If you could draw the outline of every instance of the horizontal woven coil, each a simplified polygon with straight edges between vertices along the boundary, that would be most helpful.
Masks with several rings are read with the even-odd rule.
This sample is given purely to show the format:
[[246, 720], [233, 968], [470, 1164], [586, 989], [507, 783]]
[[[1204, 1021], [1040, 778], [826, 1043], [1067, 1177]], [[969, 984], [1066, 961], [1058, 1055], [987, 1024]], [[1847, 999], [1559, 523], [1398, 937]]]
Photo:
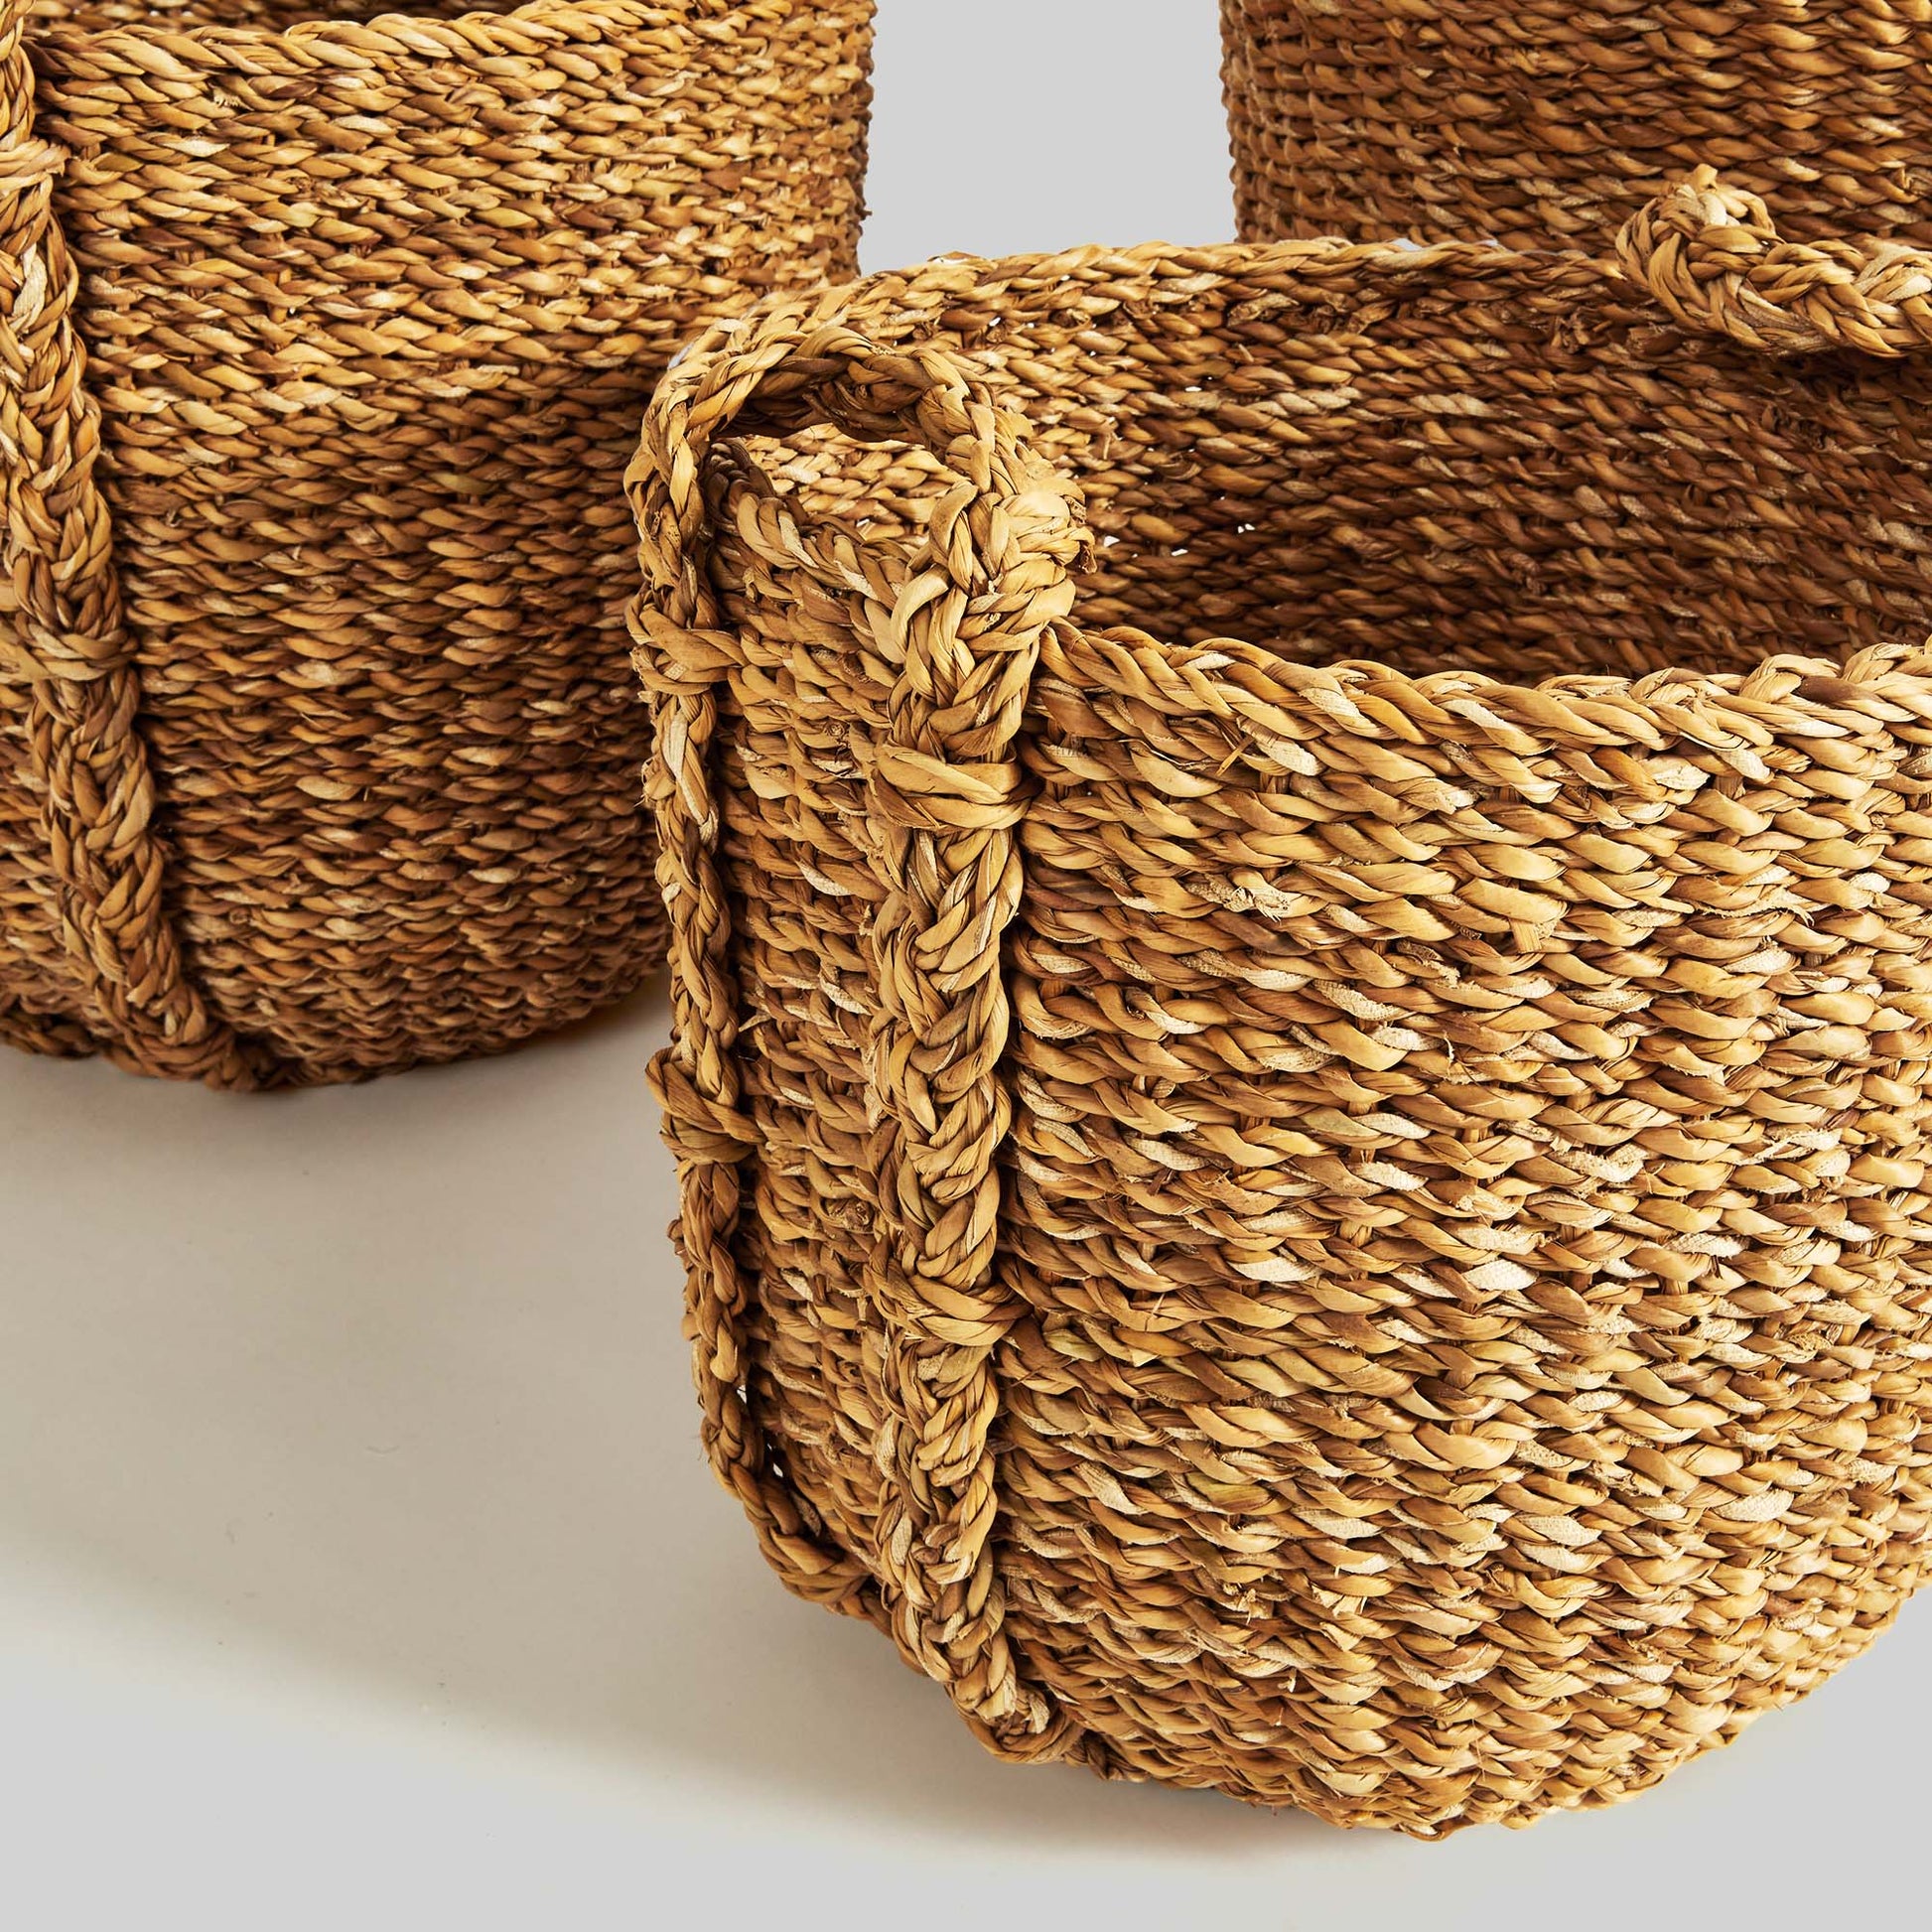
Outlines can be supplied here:
[[1786, 236], [1806, 241], [1851, 236], [1932, 245], [1932, 7], [1910, 0], [1600, 0], [1587, 8], [1525, 0], [1221, 0], [1227, 97], [1234, 148], [1240, 234], [1251, 240], [1340, 233], [1356, 238], [1449, 239], [1482, 235], [1529, 248], [1558, 239], [1598, 250], [1645, 201], [1698, 165], [1717, 165], [1736, 188], [1770, 199]]

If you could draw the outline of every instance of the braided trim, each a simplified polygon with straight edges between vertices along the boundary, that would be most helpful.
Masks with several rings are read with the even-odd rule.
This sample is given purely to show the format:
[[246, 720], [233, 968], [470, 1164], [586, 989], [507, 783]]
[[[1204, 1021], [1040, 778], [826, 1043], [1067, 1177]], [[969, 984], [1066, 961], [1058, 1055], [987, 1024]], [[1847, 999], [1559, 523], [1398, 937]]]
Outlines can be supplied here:
[[[865, 596], [884, 602], [867, 641], [897, 667], [887, 726], [871, 775], [876, 866], [887, 894], [872, 933], [881, 1004], [869, 1054], [883, 1111], [880, 1219], [861, 1277], [888, 1329], [881, 1462], [894, 1473], [879, 1531], [879, 1611], [902, 1648], [1008, 1755], [1052, 1756], [1085, 1749], [1076, 1725], [1020, 1677], [1007, 1640], [992, 1535], [998, 1507], [992, 1428], [1000, 1405], [992, 1352], [1023, 1311], [993, 1274], [1002, 1187], [996, 1160], [1013, 1108], [998, 1071], [1011, 1024], [1000, 949], [1024, 883], [1015, 829], [1025, 807], [1017, 739], [1043, 632], [1073, 607], [1068, 571], [1086, 544], [1066, 488], [1020, 445], [1023, 432], [937, 344], [888, 354], [837, 323], [823, 305], [775, 304], [748, 326], [718, 328], [659, 387], [629, 477], [646, 588], [630, 612], [638, 667], [655, 708], [656, 745], [646, 789], [663, 842], [659, 875], [671, 920], [675, 1039], [653, 1068], [678, 1169], [699, 1387], [714, 1467], [746, 1505], [767, 1556], [796, 1590], [838, 1600], [869, 1587], [852, 1557], [798, 1537], [799, 1501], [774, 1476], [742, 1393], [746, 1288], [732, 1251], [745, 1160], [756, 1148], [734, 1065], [739, 1006], [728, 963], [730, 902], [718, 862], [720, 807], [710, 760], [718, 684], [741, 659], [704, 573], [705, 458], [713, 438], [755, 405], [759, 426], [825, 421], [862, 440], [915, 439], [958, 477], [910, 555], [866, 578]], [[791, 529], [792, 562], [851, 596], [857, 588]]]
[[24, 7], [12, 0], [0, 12], [0, 453], [5, 630], [0, 632], [0, 681], [23, 685], [28, 695], [27, 736], [65, 946], [82, 1009], [78, 1025], [58, 1024], [9, 1007], [3, 1031], [12, 1037], [71, 1053], [84, 1036], [133, 1069], [239, 1088], [275, 1083], [282, 1071], [271, 1054], [237, 1037], [212, 1016], [190, 981], [164, 903], [164, 855], [152, 829], [157, 800], [137, 721], [140, 687], [122, 618], [108, 510], [95, 482], [100, 417], [84, 385], [84, 349], [70, 320], [78, 279], [52, 211], [52, 188], [64, 156], [33, 134], [33, 73], [22, 44]]
[[653, 740], [643, 791], [659, 831], [657, 881], [667, 913], [673, 1043], [655, 1056], [649, 1072], [679, 1179], [679, 1215], [671, 1230], [687, 1272], [686, 1314], [706, 1456], [751, 1521], [765, 1559], [793, 1592], [846, 1612], [880, 1616], [873, 1581], [855, 1557], [821, 1542], [791, 1486], [774, 1472], [774, 1455], [742, 1391], [749, 1357], [744, 1318], [751, 1298], [734, 1250], [743, 1186], [741, 1164], [755, 1151], [756, 1129], [742, 1111], [736, 1052], [740, 1004], [730, 965], [731, 915], [717, 855], [721, 825], [710, 760], [718, 714], [715, 689], [736, 659], [733, 638], [705, 627], [718, 620], [703, 564], [703, 463], [715, 426], [735, 414], [789, 345], [777, 338], [762, 352], [737, 359], [737, 391], [711, 383], [699, 394], [690, 355], [668, 372], [645, 419], [640, 447], [625, 476], [639, 530], [643, 584], [628, 613], [636, 665], [652, 712]]
[[1725, 335], [1768, 354], [1798, 354], [1847, 349], [1894, 358], [1932, 346], [1932, 256], [1899, 244], [1866, 241], [1808, 244], [1781, 240], [1764, 204], [1757, 196], [1725, 187], [1706, 166], [1635, 213], [1618, 234], [1618, 264], [1683, 324]]

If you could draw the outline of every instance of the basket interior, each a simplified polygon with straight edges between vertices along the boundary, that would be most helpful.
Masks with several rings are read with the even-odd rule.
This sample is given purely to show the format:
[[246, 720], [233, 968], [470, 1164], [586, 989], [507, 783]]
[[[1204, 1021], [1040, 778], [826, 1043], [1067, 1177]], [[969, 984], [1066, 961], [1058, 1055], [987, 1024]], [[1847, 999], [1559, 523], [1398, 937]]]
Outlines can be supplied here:
[[[1133, 625], [1174, 642], [1236, 636], [1310, 663], [1372, 659], [1411, 673], [1461, 667], [1512, 680], [1680, 668], [1732, 673], [1780, 651], [1833, 656], [1874, 641], [1921, 642], [1932, 627], [1932, 521], [1925, 376], [1913, 365], [1847, 357], [1786, 363], [1667, 326], [1605, 269], [1584, 262], [1455, 252], [1451, 269], [1364, 249], [1358, 276], [1150, 286], [1145, 301], [1071, 282], [945, 303], [942, 324], [994, 373], [996, 390], [1031, 417], [1038, 449], [1081, 483], [1098, 549], [1076, 615], [1087, 626]], [[943, 483], [922, 453], [853, 449], [818, 430], [764, 447], [760, 468], [805, 499], [806, 513], [870, 527], [916, 522]], [[858, 305], [857, 325], [881, 341], [920, 334], [936, 301], [916, 280], [878, 280]]]

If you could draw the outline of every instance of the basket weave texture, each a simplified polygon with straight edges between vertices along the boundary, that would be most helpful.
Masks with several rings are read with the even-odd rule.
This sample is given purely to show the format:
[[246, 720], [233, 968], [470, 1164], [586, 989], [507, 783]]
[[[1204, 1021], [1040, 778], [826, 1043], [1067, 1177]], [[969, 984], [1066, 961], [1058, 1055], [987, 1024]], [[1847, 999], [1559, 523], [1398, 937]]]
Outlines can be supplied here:
[[337, 1079], [507, 1046], [629, 990], [662, 954], [662, 921], [637, 792], [647, 724], [627, 668], [623, 611], [636, 579], [620, 480], [651, 382], [699, 320], [751, 295], [853, 272], [865, 140], [872, 0], [542, 0], [499, 14], [310, 21], [296, 4], [39, 10], [0, 6], [0, 415], [9, 621], [0, 636], [0, 1036], [49, 1051], [104, 1050], [133, 1068], [240, 1087]]
[[1602, 249], [1636, 207], [1698, 165], [1716, 165], [1735, 187], [1767, 198], [1788, 237], [1818, 240], [1852, 235], [1932, 245], [1932, 8], [1918, 0], [1605, 0], [1581, 8], [1555, 0], [1221, 0], [1227, 97], [1234, 143], [1239, 231], [1248, 240], [1328, 234], [1429, 239], [1487, 236], [1530, 248], [1559, 237]]
[[[691, 1327], [709, 1450], [788, 1586], [882, 1624], [996, 1747], [1424, 1834], [1625, 1797], [1860, 1652], [1921, 1577], [1932, 1505], [1932, 1305], [1923, 1100], [1932, 1031], [1932, 376], [1895, 352], [1932, 342], [1932, 316], [1836, 281], [1837, 256], [1779, 243], [1759, 207], [1704, 179], [1632, 223], [1621, 268], [1577, 254], [1319, 243], [951, 261], [759, 310], [712, 334], [659, 389], [630, 475], [647, 584], [631, 620], [657, 729], [649, 782], [672, 933], [674, 1039], [655, 1071], [679, 1168]], [[1875, 351], [1773, 358], [1842, 340]]]

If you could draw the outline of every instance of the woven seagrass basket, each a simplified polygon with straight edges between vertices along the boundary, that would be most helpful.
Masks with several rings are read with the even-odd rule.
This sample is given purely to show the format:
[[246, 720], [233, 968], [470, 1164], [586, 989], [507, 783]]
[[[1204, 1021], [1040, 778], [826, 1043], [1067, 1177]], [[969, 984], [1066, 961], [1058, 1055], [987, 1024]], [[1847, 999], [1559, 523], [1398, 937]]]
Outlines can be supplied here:
[[9, 622], [0, 630], [0, 1036], [49, 1051], [104, 1050], [133, 1068], [239, 1087], [337, 1079], [507, 1046], [629, 990], [662, 954], [662, 920], [637, 791], [647, 724], [627, 668], [622, 610], [636, 583], [621, 478], [653, 377], [701, 318], [749, 295], [853, 272], [866, 123], [872, 0], [536, 0], [507, 13], [311, 20], [300, 0], [40, 9], [0, 6], [0, 423]]
[[1621, 268], [1577, 254], [1324, 242], [938, 262], [722, 327], [665, 378], [630, 475], [647, 584], [631, 620], [657, 728], [649, 781], [671, 929], [675, 1036], [656, 1073], [681, 1176], [681, 1240], [709, 1451], [793, 1589], [884, 1625], [994, 1746], [1427, 1834], [1625, 1797], [1863, 1649], [1921, 1577], [1932, 1496], [1932, 1313], [1924, 1102], [1932, 1035], [1932, 306], [1889, 303], [1706, 180], [1632, 223]]
[[1932, 10], [1921, 1], [1872, 5], [1857, 0], [1605, 0], [1584, 9], [1553, 0], [1221, 0], [1227, 96], [1235, 151], [1239, 233], [1252, 240], [1340, 232], [1353, 238], [1488, 236], [1531, 248], [1557, 236], [1604, 248], [1625, 216], [1696, 165], [1717, 165], [1734, 187], [1766, 197], [1791, 238], [1872, 237], [1932, 245]]

